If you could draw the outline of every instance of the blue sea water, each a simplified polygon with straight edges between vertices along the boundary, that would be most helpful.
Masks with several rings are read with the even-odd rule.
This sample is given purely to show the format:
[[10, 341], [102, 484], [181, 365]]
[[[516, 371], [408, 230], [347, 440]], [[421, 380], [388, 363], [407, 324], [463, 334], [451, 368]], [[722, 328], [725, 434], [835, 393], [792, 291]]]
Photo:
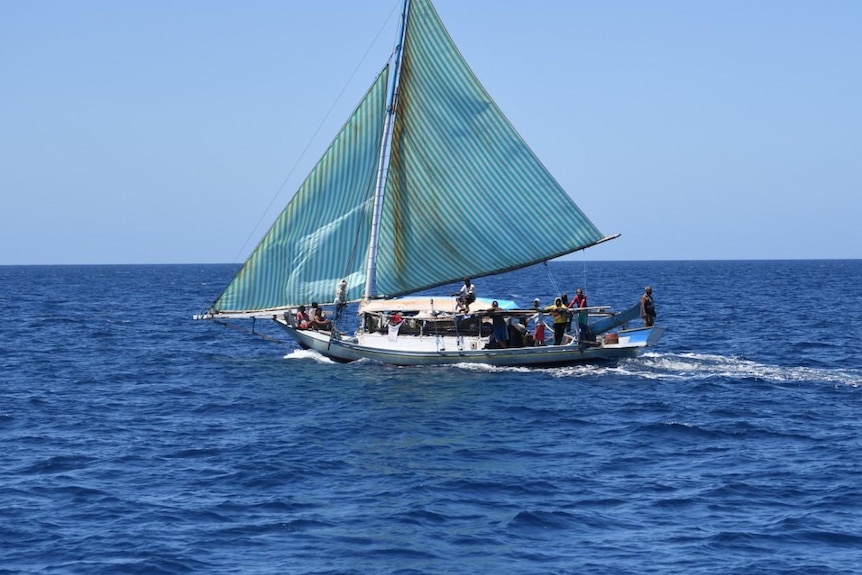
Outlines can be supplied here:
[[[294, 347], [191, 319], [219, 294], [237, 268], [233, 265], [0, 267], [0, 517], [0, 572], [73, 574], [245, 573], [260, 574], [532, 574], [536, 573], [839, 574], [862, 573], [862, 299], [862, 260], [844, 261], [635, 262], [559, 262], [477, 282], [479, 292], [526, 302], [584, 286], [592, 304], [609, 303], [620, 309], [636, 301], [646, 283], [654, 286], [659, 324], [669, 327], [662, 344], [640, 358], [615, 364], [536, 370], [469, 367], [399, 368], [362, 362], [341, 366]], [[260, 321], [254, 330], [282, 338]]]

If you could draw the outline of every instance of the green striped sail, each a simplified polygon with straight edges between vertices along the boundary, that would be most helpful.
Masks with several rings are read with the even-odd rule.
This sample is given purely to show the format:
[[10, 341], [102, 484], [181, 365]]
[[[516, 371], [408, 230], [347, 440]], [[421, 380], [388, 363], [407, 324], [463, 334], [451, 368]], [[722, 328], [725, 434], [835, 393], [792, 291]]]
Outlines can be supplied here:
[[348, 299], [359, 299], [363, 289], [378, 159], [384, 123], [388, 73], [388, 65], [379, 76], [315, 167], [238, 273], [215, 303], [213, 309], [220, 312], [261, 311], [318, 301], [322, 303], [334, 301], [337, 283], [345, 278], [348, 282]]
[[[603, 237], [540, 162], [490, 97], [460, 54], [428, 0], [411, 0], [404, 52], [389, 173], [385, 192], [377, 270], [377, 292], [382, 295], [399, 295], [469, 277], [477, 277], [523, 267], [595, 244]], [[540, 232], [534, 222], [542, 222]]]
[[[391, 142], [381, 212], [374, 296], [402, 295], [469, 277], [479, 277], [531, 265], [593, 245], [604, 237], [543, 166], [479, 82], [455, 46], [429, 0], [410, 0]], [[348, 300], [357, 301], [363, 294], [372, 225], [375, 180], [385, 121], [388, 74], [385, 68], [338, 136], [213, 308], [217, 313], [271, 310], [313, 302], [332, 303], [339, 280], [348, 280]]]

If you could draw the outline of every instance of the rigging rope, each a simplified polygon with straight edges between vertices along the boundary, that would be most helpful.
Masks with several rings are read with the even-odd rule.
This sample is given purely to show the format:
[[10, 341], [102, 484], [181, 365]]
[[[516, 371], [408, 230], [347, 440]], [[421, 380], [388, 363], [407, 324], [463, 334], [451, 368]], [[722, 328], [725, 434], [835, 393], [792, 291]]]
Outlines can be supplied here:
[[216, 323], [226, 327], [232, 329], [260, 337], [268, 341], [282, 345], [291, 349], [292, 345], [288, 340], [283, 340], [261, 333], [257, 332], [253, 329], [246, 328], [246, 327], [234, 324], [221, 320], [212, 320]]
[[391, 19], [397, 8], [397, 6], [391, 10], [389, 15], [371, 42], [337, 96], [319, 124], [314, 133], [283, 180], [264, 211], [233, 259], [234, 263], [238, 260], [266, 216], [270, 211], [277, 198], [281, 195], [285, 187], [300, 163], [317, 137], [329, 117], [353, 80], [365, 60]]
[[[545, 266], [546, 272], [548, 276], [548, 280], [551, 285], [554, 292], [554, 297], [558, 297], [563, 293], [556, 281], [554, 276], [551, 271], [547, 261], [543, 265]], [[587, 294], [588, 293], [587, 284], [587, 271], [586, 260], [583, 260], [583, 281], [582, 288], [584, 293]]]
[[562, 293], [551, 271], [546, 260], [543, 264], [549, 279], [549, 283], [550, 283], [554, 292], [553, 297], [555, 298], [561, 295]]
[[583, 283], [582, 289], [583, 287], [583, 293], [586, 294], [588, 293], [587, 286], [587, 272], [586, 261], [584, 258], [583, 263], [583, 274], [584, 278]]

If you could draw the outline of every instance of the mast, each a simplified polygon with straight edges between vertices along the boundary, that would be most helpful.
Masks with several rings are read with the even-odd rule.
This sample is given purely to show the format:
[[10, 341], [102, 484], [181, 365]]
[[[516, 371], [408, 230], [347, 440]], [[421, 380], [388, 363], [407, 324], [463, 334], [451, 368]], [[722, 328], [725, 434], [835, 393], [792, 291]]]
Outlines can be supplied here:
[[376, 294], [376, 267], [381, 218], [385, 187], [388, 171], [389, 156], [391, 148], [393, 129], [396, 113], [398, 88], [402, 61], [402, 55], [405, 41], [410, 5], [410, 0], [404, 0], [402, 11], [402, 21], [394, 56], [394, 64], [390, 92], [387, 99], [386, 119], [381, 143], [374, 199], [366, 273], [366, 283], [363, 297], [367, 300]]

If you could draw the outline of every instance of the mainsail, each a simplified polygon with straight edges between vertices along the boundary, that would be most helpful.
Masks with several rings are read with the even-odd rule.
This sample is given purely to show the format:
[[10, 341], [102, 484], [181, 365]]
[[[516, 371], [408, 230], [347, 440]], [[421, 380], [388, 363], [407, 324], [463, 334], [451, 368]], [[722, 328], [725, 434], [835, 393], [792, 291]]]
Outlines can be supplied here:
[[[459, 52], [429, 0], [409, 0], [394, 123], [389, 152], [379, 231], [374, 296], [397, 296], [456, 281], [516, 269], [576, 251], [600, 242], [604, 237], [543, 166], [485, 90]], [[214, 304], [213, 312], [229, 312], [280, 309], [313, 301], [332, 302], [338, 282], [347, 280], [349, 301], [361, 298], [366, 278], [365, 266], [370, 238], [374, 185], [386, 113], [387, 66], [375, 82], [340, 133], [230, 285]]]
[[[523, 267], [593, 245], [603, 237], [539, 161], [478, 80], [458, 50], [429, 0], [411, 0], [397, 103], [395, 129], [381, 225], [380, 251], [377, 268], [377, 290], [379, 295], [396, 296], [455, 281], [467, 277], [478, 277]], [[533, 224], [541, 220], [540, 230]]]

